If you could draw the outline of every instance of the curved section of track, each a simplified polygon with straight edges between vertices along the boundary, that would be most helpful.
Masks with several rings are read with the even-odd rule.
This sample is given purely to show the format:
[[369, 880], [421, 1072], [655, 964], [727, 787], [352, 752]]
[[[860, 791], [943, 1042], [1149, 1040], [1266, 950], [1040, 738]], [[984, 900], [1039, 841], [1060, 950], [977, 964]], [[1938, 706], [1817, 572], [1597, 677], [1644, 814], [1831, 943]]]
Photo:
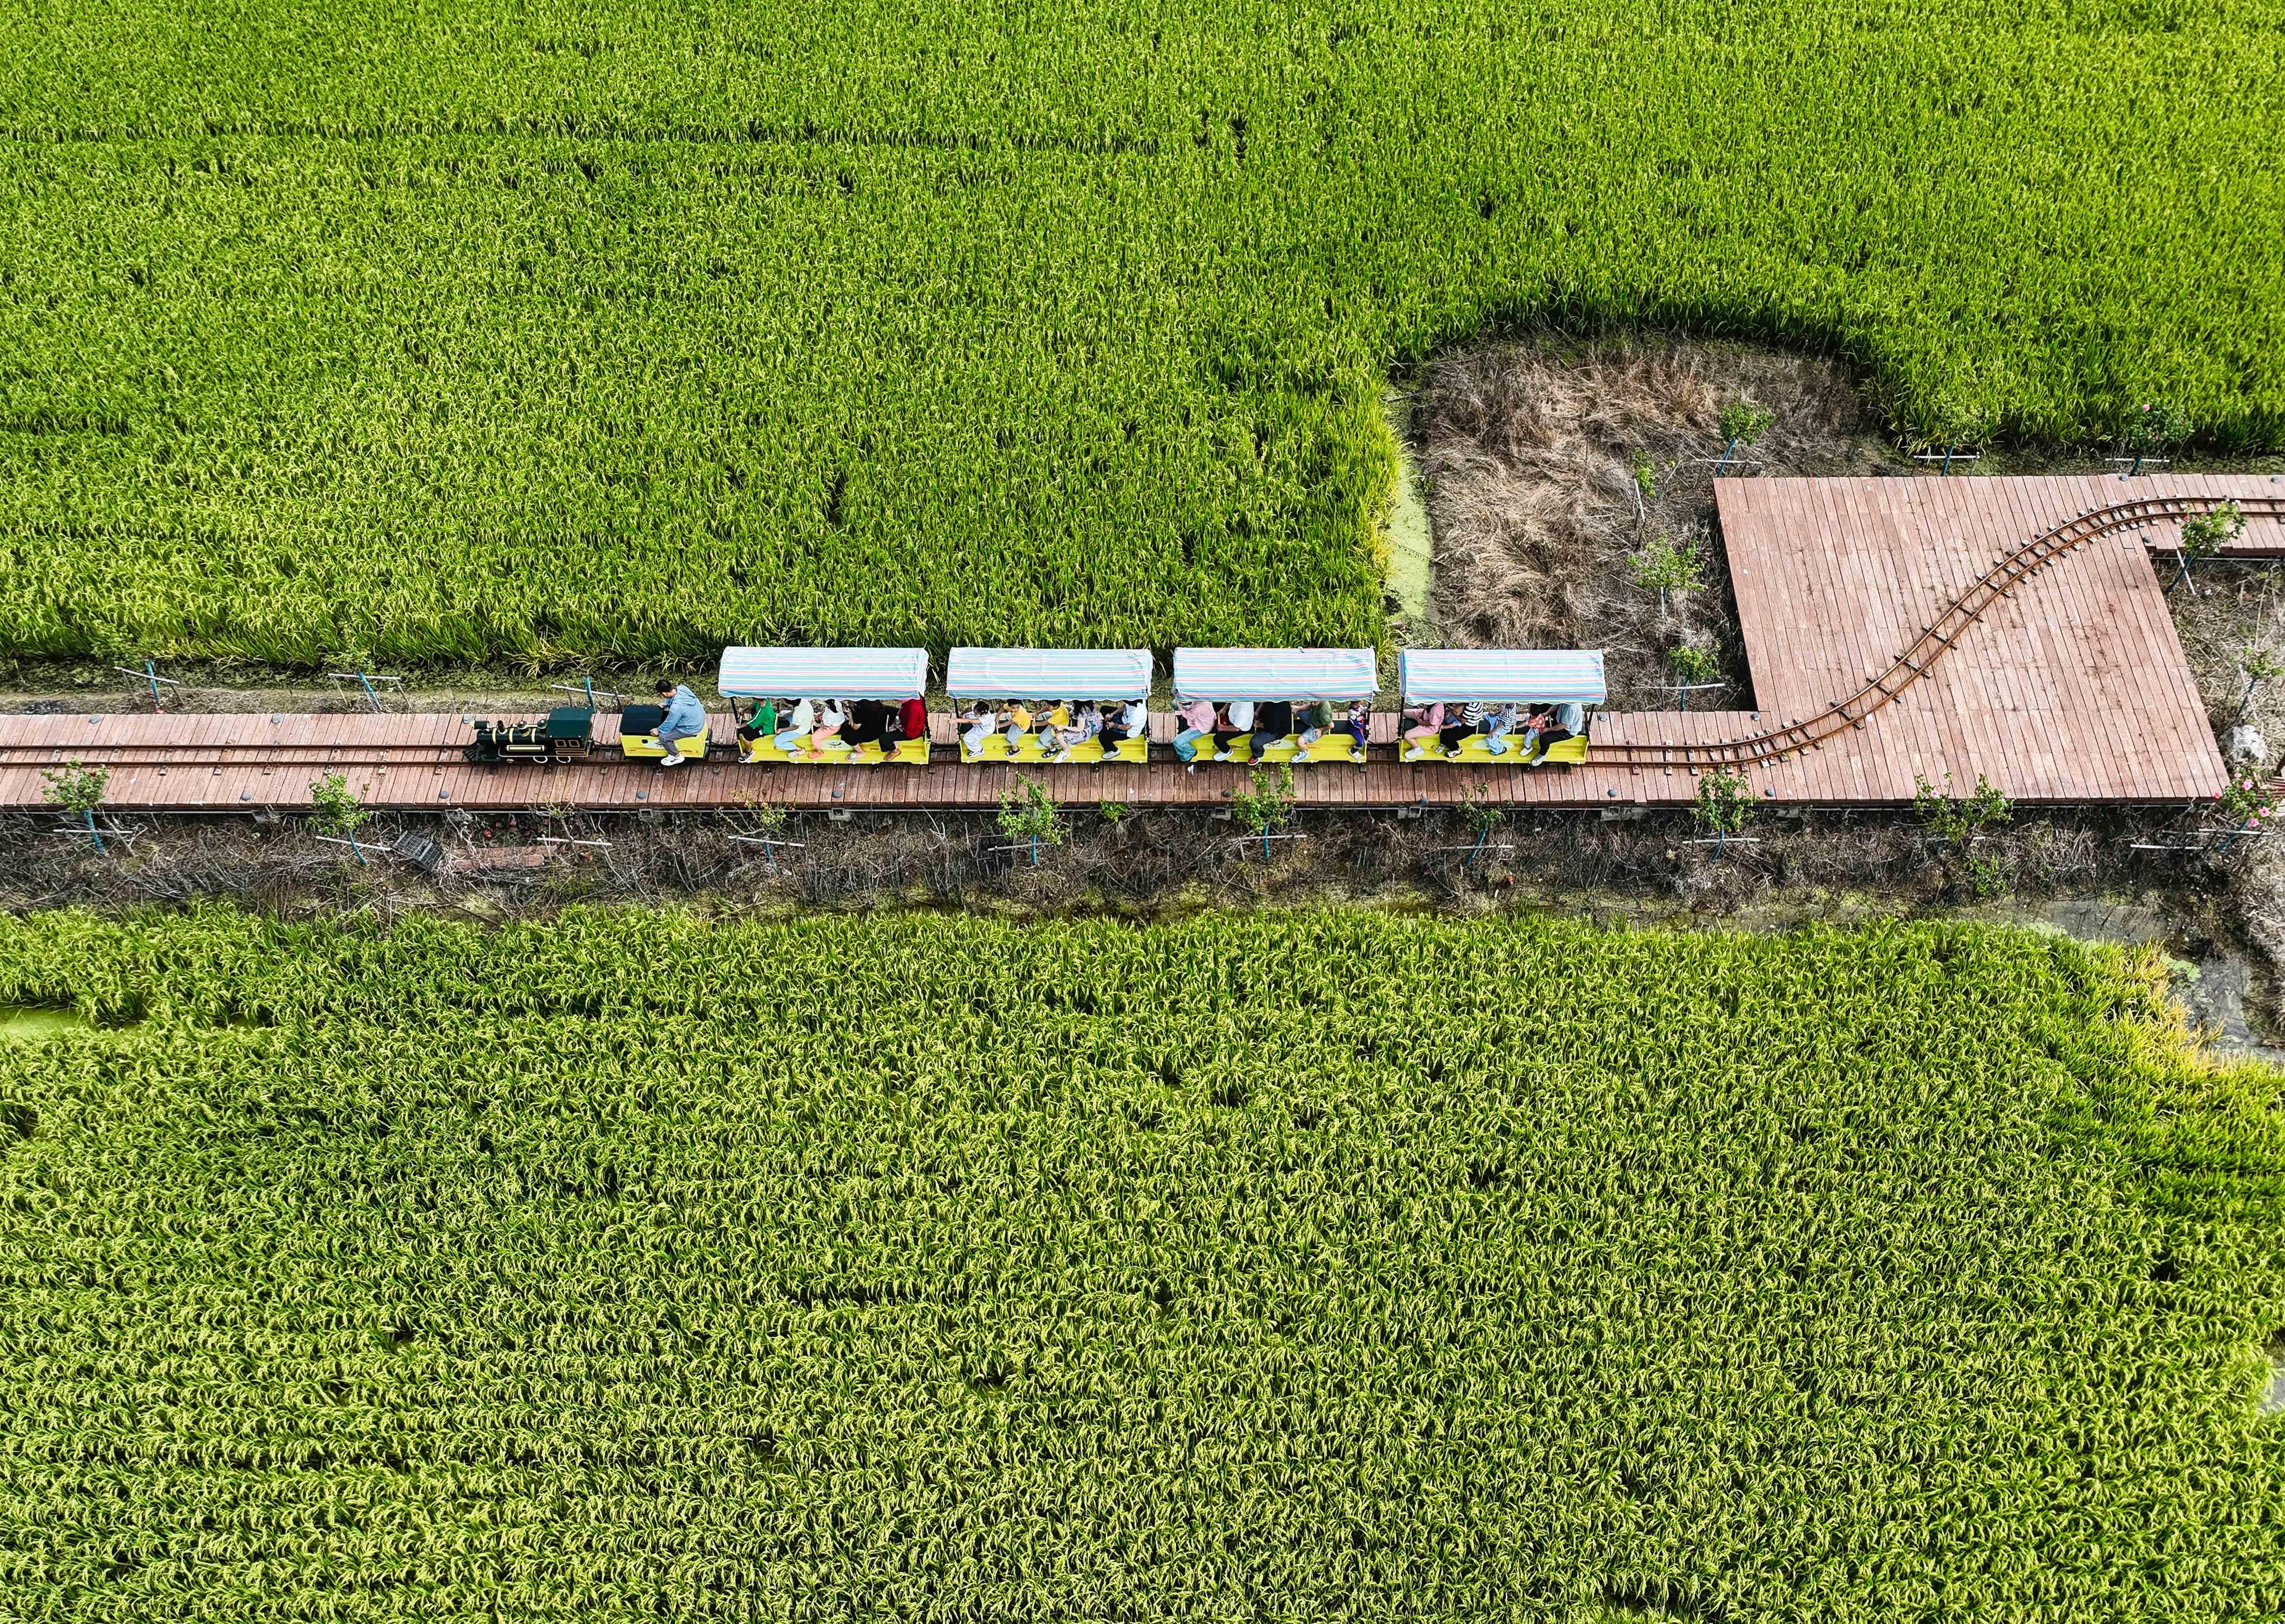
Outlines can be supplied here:
[[[2095, 508], [2048, 530], [2005, 555], [1944, 610], [1893, 663], [1845, 700], [1800, 723], [1731, 741], [1706, 744], [1590, 742], [1588, 760], [1597, 765], [1732, 767], [1782, 761], [1864, 724], [1928, 674], [1995, 603], [2056, 560], [2099, 538], [2159, 522], [2178, 521], [2210, 511], [2224, 498], [2155, 497]], [[2285, 519], [2285, 498], [2231, 498], [2245, 517]]]
[[[1887, 668], [1847, 699], [1805, 720], [1770, 731], [1714, 743], [1593, 741], [1587, 761], [1603, 766], [1739, 768], [1784, 761], [1864, 724], [1928, 674], [2000, 599], [2063, 556], [2104, 537], [2209, 512], [2222, 499], [2234, 499], [2248, 519], [2285, 520], [2285, 497], [2244, 496], [2234, 498], [2153, 497], [2090, 509], [2009, 552], [1964, 592]], [[463, 736], [445, 742], [398, 738], [374, 740], [247, 739], [227, 743], [91, 740], [83, 753], [90, 762], [112, 769], [212, 770], [255, 767], [290, 772], [445, 768], [463, 764]], [[0, 766], [43, 766], [83, 752], [51, 737], [39, 742], [0, 743]]]

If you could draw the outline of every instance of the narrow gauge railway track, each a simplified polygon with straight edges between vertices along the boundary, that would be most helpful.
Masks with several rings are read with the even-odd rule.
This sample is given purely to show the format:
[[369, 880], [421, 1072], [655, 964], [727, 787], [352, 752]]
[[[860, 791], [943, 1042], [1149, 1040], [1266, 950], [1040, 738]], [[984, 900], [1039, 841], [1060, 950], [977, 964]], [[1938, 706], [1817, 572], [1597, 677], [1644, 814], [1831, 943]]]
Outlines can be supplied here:
[[[2008, 553], [1958, 598], [1884, 671], [1850, 695], [1818, 715], [1771, 731], [1725, 741], [1691, 745], [1590, 741], [1588, 761], [1598, 765], [1724, 767], [1781, 762], [1864, 724], [1924, 677], [1994, 605], [2046, 567], [2094, 540], [2160, 522], [2178, 521], [2210, 511], [2223, 498], [2155, 497], [2088, 510]], [[2246, 518], [2285, 519], [2285, 498], [2244, 497], [2232, 498]]]
[[[294, 741], [266, 742], [224, 745], [137, 742], [92, 743], [82, 749], [51, 743], [0, 745], [0, 766], [51, 765], [65, 761], [112, 769], [217, 769], [271, 766], [337, 770], [349, 768], [404, 769], [464, 765], [461, 743], [430, 744], [414, 742], [383, 745], [349, 745]], [[606, 764], [620, 757], [599, 753], [591, 760]]]
[[[2221, 498], [2154, 497], [2090, 509], [2008, 553], [1955, 599], [1888, 667], [1848, 697], [1803, 721], [1729, 741], [1697, 744], [1590, 741], [1589, 765], [1739, 767], [1784, 761], [1864, 725], [1928, 674], [2002, 598], [2053, 562], [2095, 540], [2162, 522], [2176, 522], [2212, 509]], [[319, 770], [416, 770], [463, 765], [462, 741], [281, 740], [214, 744], [163, 741], [90, 742], [77, 748], [52, 741], [0, 744], [0, 766], [48, 766], [68, 759], [106, 768], [189, 771], [256, 767]], [[2248, 496], [2233, 498], [2248, 519], [2285, 520], [2285, 497]], [[561, 767], [614, 765], [622, 758], [606, 749], [592, 757], [547, 765]]]

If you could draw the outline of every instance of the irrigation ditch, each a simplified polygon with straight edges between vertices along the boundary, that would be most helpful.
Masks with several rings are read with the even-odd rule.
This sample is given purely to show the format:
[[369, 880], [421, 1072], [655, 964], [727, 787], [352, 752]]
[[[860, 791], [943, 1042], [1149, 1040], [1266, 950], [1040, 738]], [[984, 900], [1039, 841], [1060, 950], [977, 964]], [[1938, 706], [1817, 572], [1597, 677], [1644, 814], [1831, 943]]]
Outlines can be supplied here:
[[[1956, 914], [2165, 946], [2190, 1012], [2226, 1047], [2257, 1052], [2285, 1023], [2277, 992], [2285, 960], [2285, 858], [2265, 839], [2217, 845], [2191, 811], [2041, 812], [1947, 845], [1912, 815], [1860, 812], [1761, 817], [1740, 841], [1710, 851], [1686, 815], [1515, 814], [1491, 828], [1466, 812], [1297, 813], [1274, 843], [1249, 840], [1205, 809], [1153, 809], [1117, 816], [1084, 802], [1063, 808], [1059, 843], [1017, 847], [985, 812], [797, 813], [768, 828], [739, 813], [380, 817], [357, 836], [371, 855], [318, 841], [300, 819], [106, 817], [119, 836], [103, 853], [42, 817], [0, 817], [0, 906], [181, 905], [213, 898], [290, 914], [435, 909], [493, 921], [546, 914], [576, 903], [671, 903], [738, 913], [954, 907], [1041, 919], [1089, 912], [1145, 919], [1205, 908], [1335, 905], [1470, 913], [1543, 908], [1624, 925], [1771, 929], [1905, 914]], [[1887, 438], [1861, 380], [1836, 361], [1675, 334], [1637, 334], [1617, 342], [1531, 333], [1440, 357], [1401, 381], [1391, 421], [1417, 479], [1394, 522], [1396, 641], [1604, 647], [1614, 705], [1670, 704], [1676, 647], [1708, 648], [1727, 706], [1752, 700], [1710, 495], [1724, 403], [1749, 398], [1771, 416], [1740, 470], [1789, 475], [1926, 474], [1909, 450]], [[2247, 726], [2285, 751], [2285, 681], [2247, 685], [2249, 652], [2285, 653], [2285, 566], [2213, 561], [2169, 602], [2218, 737]], [[174, 663], [170, 710], [357, 711], [370, 703], [357, 683], [298, 671]], [[0, 710], [56, 711], [149, 710], [148, 693], [113, 660], [0, 661]], [[478, 669], [410, 673], [389, 708], [503, 712], [547, 707], [577, 675]], [[1989, 446], [1962, 468], [2014, 474], [2099, 469], [2106, 451]], [[1684, 555], [1690, 585], [1652, 591], [1639, 578], [1645, 550], [1662, 541]], [[658, 673], [596, 666], [597, 679], [632, 690]]]
[[49, 816], [0, 817], [0, 905], [9, 908], [179, 906], [219, 900], [295, 916], [435, 911], [491, 922], [546, 916], [573, 905], [679, 906], [729, 915], [950, 908], [1038, 920], [1090, 914], [1151, 921], [1207, 909], [1341, 906], [1471, 915], [1537, 910], [1582, 916], [1609, 926], [1768, 930], [1935, 914], [1988, 919], [2093, 938], [2160, 944], [2181, 968], [2179, 989], [2194, 1016], [2228, 1047], [2258, 1052], [2276, 1027], [2276, 933], [2266, 922], [2285, 888], [2264, 841], [2215, 844], [2189, 814], [2144, 810], [2043, 813], [1948, 843], [1908, 814], [1841, 812], [1765, 817], [1716, 851], [1685, 814], [1528, 813], [1490, 821], [1464, 808], [1392, 814], [1297, 812], [1266, 842], [1203, 809], [1128, 810], [1074, 803], [1037, 851], [1003, 833], [991, 814], [931, 812], [797, 813], [765, 824], [748, 812], [376, 815], [345, 847], [298, 818], [105, 816], [106, 851]]

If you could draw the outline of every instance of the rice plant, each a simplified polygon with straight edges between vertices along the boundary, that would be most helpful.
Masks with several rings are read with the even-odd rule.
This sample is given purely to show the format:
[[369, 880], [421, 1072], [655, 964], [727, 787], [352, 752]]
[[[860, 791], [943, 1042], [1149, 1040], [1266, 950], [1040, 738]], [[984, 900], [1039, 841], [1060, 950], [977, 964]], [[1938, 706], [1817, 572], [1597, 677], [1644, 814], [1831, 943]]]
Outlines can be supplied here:
[[2165, 1003], [2163, 960], [1940, 922], [1732, 937], [1310, 913], [1031, 926], [912, 915], [718, 925], [676, 914], [575, 912], [546, 927], [287, 923], [209, 909], [169, 917], [0, 916], [0, 1005], [76, 1008], [90, 1025], [0, 1045], [1, 1609], [24, 1619], [1114, 1617], [1578, 1618], [1645, 1601], [1717, 1619], [2266, 1617], [2285, 1592], [2285, 1439], [2257, 1408], [2266, 1340], [2285, 1320], [2285, 1144], [2273, 1072], [2205, 1061]]
[[577, 17], [479, 0], [447, 12], [257, 0], [211, 29], [153, 0], [0, 14], [0, 654], [244, 658], [291, 665], [691, 662], [729, 642], [1357, 644], [1383, 632], [1378, 533], [1396, 469], [1378, 399], [1390, 370], [1512, 323], [1695, 328], [1841, 352], [1864, 363], [1899, 433], [1917, 443], [1988, 432], [2089, 444], [2150, 438], [2138, 403], [2170, 402], [2167, 429], [2221, 449], [2285, 441], [2285, 305], [2273, 133], [2285, 120], [2271, 20], [2242, 5], [2171, 9], [2159, 28], [2133, 6], [1703, 5], [1250, 10], [1228, 1], [1031, 9], [592, 6]]

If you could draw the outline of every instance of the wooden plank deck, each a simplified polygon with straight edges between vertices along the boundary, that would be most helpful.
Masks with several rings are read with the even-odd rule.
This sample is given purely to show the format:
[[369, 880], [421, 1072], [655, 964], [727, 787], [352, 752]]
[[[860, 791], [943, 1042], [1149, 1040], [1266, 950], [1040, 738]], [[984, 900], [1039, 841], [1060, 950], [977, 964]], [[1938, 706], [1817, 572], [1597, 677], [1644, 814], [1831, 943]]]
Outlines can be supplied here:
[[[1889, 708], [1823, 750], [1816, 798], [1852, 804], [1908, 802], [1917, 777], [1972, 789], [1980, 774], [2018, 801], [2059, 803], [2192, 801], [2219, 792], [2224, 770], [2165, 605], [2149, 549], [2170, 545], [2177, 527], [2148, 526], [2145, 535], [2106, 537], [2057, 561], [2005, 596], [1929, 673]], [[1721, 480], [1716, 492], [1756, 699], [1787, 721], [1828, 707], [1888, 663], [2003, 553], [2062, 522], [2118, 501], [2162, 492], [2190, 496], [2278, 496], [2281, 483], [2266, 475], [2190, 476], [2159, 482], [2095, 475], [2023, 479]], [[2253, 521], [2238, 551], [2255, 557], [2285, 544], [2285, 522]]]
[[[1997, 603], [1919, 683], [1864, 724], [1749, 775], [1766, 804], [1880, 806], [1910, 803], [1919, 777], [1970, 790], [1980, 775], [2026, 804], [2187, 803], [2218, 794], [2226, 775], [2160, 590], [2176, 529], [2154, 523], [2140, 534], [2104, 537], [2054, 562]], [[310, 781], [338, 769], [369, 804], [409, 809], [512, 810], [551, 805], [600, 810], [734, 808], [748, 800], [828, 809], [992, 808], [1015, 770], [959, 764], [949, 718], [933, 718], [937, 763], [927, 769], [740, 765], [726, 718], [716, 718], [714, 759], [672, 771], [609, 757], [558, 766], [474, 767], [458, 758], [468, 719], [459, 713], [112, 715], [0, 717], [0, 807], [38, 807], [44, 769], [75, 760], [110, 767], [106, 804], [126, 810], [239, 813], [307, 807]], [[1858, 691], [2004, 553], [2075, 515], [2136, 496], [2278, 496], [2285, 482], [2262, 475], [2121, 481], [2111, 475], [2040, 478], [1722, 479], [1715, 485], [1757, 711], [1606, 713], [1597, 718], [1597, 744], [1713, 745], [1804, 720]], [[1303, 807], [1375, 809], [1454, 803], [1469, 788], [1500, 804], [1582, 810], [1684, 805], [1696, 797], [1697, 771], [1685, 764], [1595, 762], [1573, 769], [1461, 769], [1395, 760], [1396, 717], [1377, 715], [1369, 765], [1306, 768], [1294, 775]], [[1173, 718], [1153, 717], [1151, 764], [1032, 768], [1064, 802], [1214, 805], [1245, 782], [1245, 769], [1210, 764], [1190, 774], [1166, 749]], [[2259, 519], [2231, 551], [2250, 557], [2285, 556], [2285, 521]]]

